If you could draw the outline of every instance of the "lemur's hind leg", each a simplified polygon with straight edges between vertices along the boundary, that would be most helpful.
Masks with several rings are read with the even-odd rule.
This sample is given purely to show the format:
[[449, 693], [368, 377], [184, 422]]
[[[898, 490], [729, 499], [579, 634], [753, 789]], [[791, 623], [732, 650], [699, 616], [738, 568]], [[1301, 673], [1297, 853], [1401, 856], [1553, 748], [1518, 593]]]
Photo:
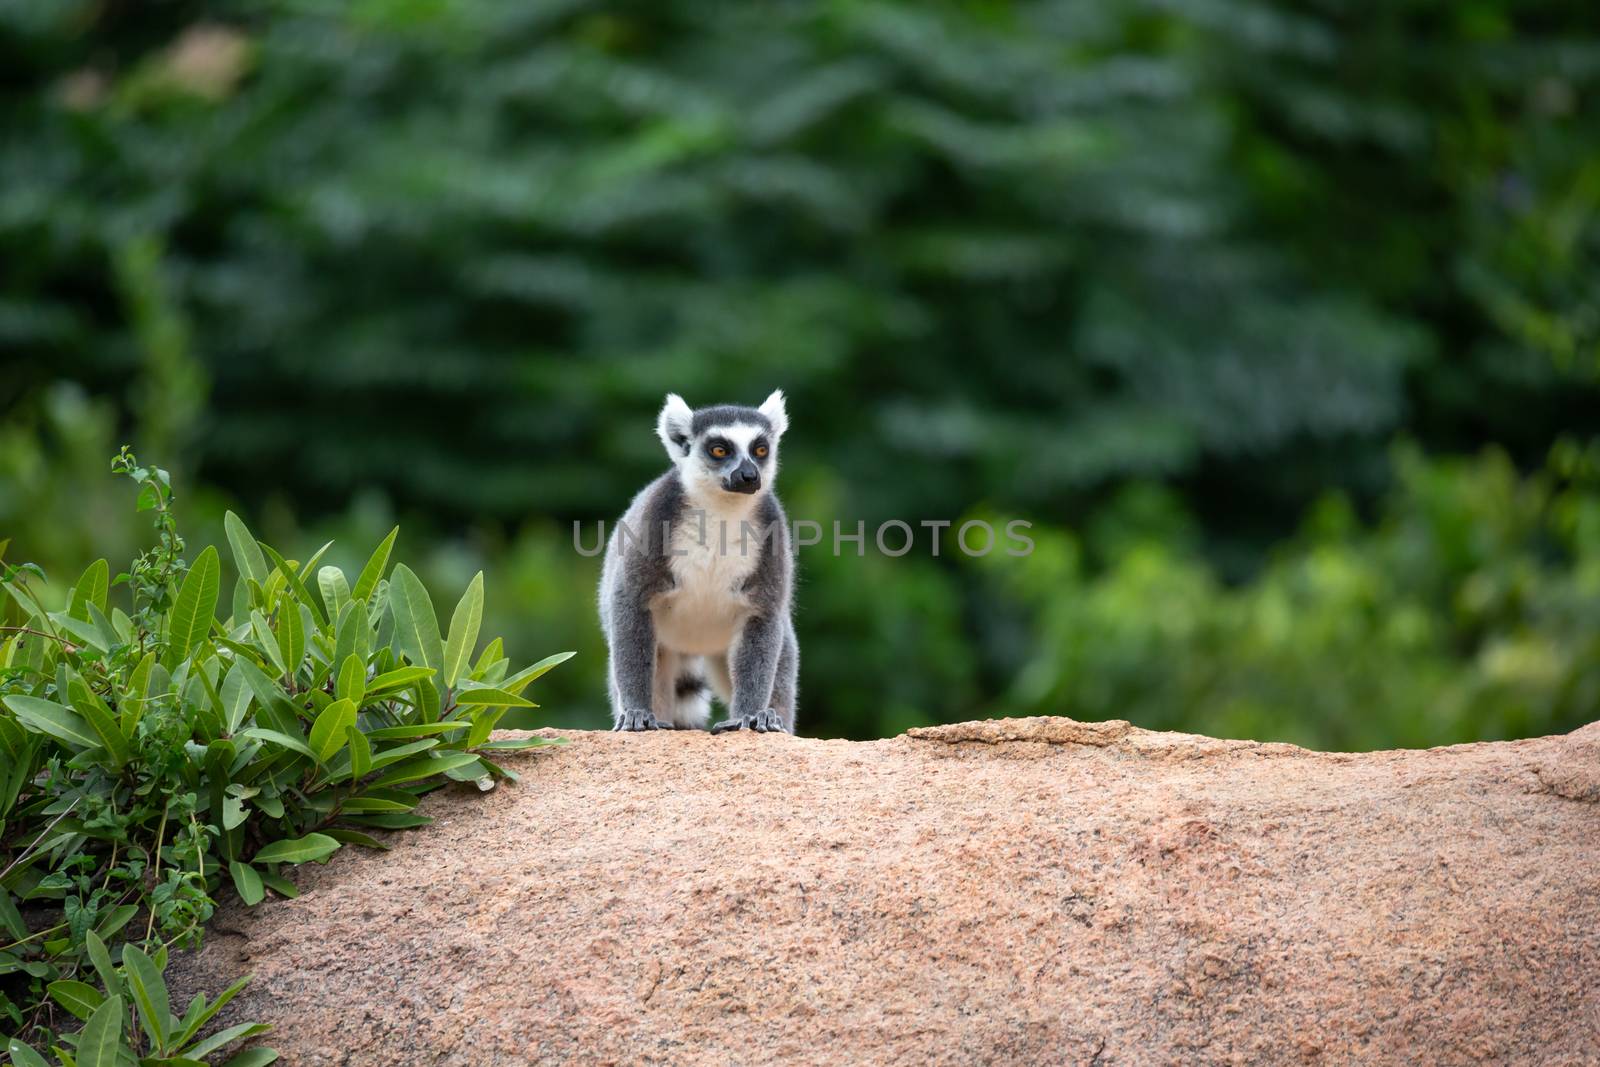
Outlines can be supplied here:
[[656, 651], [652, 688], [651, 711], [662, 729], [672, 729], [678, 726], [675, 713], [677, 707], [676, 682], [683, 658], [680, 654], [658, 645]]
[[785, 634], [775, 673], [770, 707], [777, 714], [785, 732], [794, 734], [797, 710], [799, 657], [797, 640], [791, 620], [785, 619]]

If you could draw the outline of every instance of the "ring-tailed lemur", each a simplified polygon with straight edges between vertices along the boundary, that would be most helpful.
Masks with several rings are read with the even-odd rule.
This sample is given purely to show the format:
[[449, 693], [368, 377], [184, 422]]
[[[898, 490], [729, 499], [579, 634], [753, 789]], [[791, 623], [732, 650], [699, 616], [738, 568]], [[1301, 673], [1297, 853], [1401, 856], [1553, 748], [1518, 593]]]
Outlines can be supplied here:
[[775, 390], [759, 408], [725, 405], [693, 410], [676, 394], [668, 394], [656, 430], [674, 466], [637, 494], [607, 545], [599, 593], [601, 623], [609, 645], [609, 690], [616, 730], [704, 727], [710, 716], [710, 689], [727, 708], [729, 717], [711, 730], [794, 731], [799, 652], [791, 618], [794, 559], [785, 514], [771, 487], [778, 467], [778, 444], [788, 424], [783, 393]]

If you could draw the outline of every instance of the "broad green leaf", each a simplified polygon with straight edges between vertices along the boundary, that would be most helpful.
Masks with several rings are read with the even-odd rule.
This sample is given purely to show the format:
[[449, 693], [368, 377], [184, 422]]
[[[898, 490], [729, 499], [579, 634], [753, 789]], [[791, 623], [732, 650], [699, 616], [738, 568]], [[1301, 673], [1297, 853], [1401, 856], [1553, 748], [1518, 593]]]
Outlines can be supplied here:
[[414, 828], [431, 825], [433, 821], [432, 817], [409, 813], [397, 814], [377, 814], [352, 817], [350, 821], [363, 826], [387, 830], [397, 830]]
[[287, 899], [293, 899], [299, 896], [298, 891], [293, 883], [281, 875], [266, 872], [262, 872], [261, 877], [267, 888]]
[[365, 693], [365, 665], [356, 655], [352, 654], [345, 658], [338, 672], [335, 690], [336, 698], [349, 700], [358, 707], [362, 704]]
[[252, 692], [240, 662], [236, 661], [225, 677], [220, 694], [223, 706], [224, 723], [226, 731], [231, 734], [237, 732], [243, 723], [251, 702]]
[[247, 819], [247, 813], [244, 806], [244, 799], [237, 796], [228, 796], [223, 798], [221, 806], [221, 822], [223, 830], [231, 830], [242, 824]]
[[225, 513], [224, 520], [225, 531], [240, 575], [246, 579], [251, 579], [264, 586], [270, 573], [264, 557], [256, 540], [241, 519], [230, 510]]
[[342, 612], [337, 625], [333, 662], [342, 664], [347, 658], [353, 655], [364, 664], [369, 656], [371, 633], [370, 618], [365, 601], [353, 599]]
[[331, 703], [319, 714], [312, 727], [309, 736], [309, 745], [319, 762], [325, 762], [341, 749], [346, 739], [346, 729], [355, 725], [356, 717], [356, 708], [353, 702], [347, 699], [340, 699]]
[[388, 593], [388, 582], [381, 584], [382, 600], [374, 600], [372, 610], [377, 613], [372, 620], [374, 626], [372, 646], [386, 652], [395, 646], [396, 623], [394, 613], [390, 607]]
[[265, 1067], [278, 1061], [279, 1055], [278, 1051], [268, 1048], [257, 1047], [244, 1050], [235, 1055], [224, 1063], [222, 1067]]
[[382, 577], [399, 530], [397, 525], [389, 533], [375, 550], [360, 574], [351, 595], [354, 600], [359, 602], [368, 600]]
[[533, 737], [496, 740], [489, 741], [475, 747], [482, 750], [499, 751], [511, 751], [549, 746], [557, 746], [569, 743], [566, 738], [545, 738]]
[[99, 936], [102, 941], [110, 939], [138, 913], [138, 906], [131, 904], [125, 904], [117, 907], [102, 917], [92, 932]]
[[300, 753], [314, 760], [318, 759], [316, 752], [305, 742], [280, 731], [266, 728], [255, 727], [239, 731], [237, 736], [263, 740]]
[[350, 775], [353, 781], [358, 781], [371, 771], [372, 763], [372, 753], [370, 743], [366, 735], [357, 727], [353, 725], [346, 728], [346, 735], [350, 750]]
[[55, 702], [30, 696], [15, 695], [3, 698], [5, 704], [16, 716], [18, 721], [34, 731], [52, 736], [68, 743], [88, 748], [101, 747], [96, 733], [77, 713]]
[[498, 688], [465, 689], [455, 695], [457, 705], [474, 706], [507, 707], [519, 707], [532, 708], [538, 706], [522, 697]]
[[130, 676], [128, 694], [119, 710], [119, 725], [125, 737], [131, 738], [138, 723], [144, 713], [150, 688], [150, 679], [156, 664], [156, 656], [154, 651], [149, 651], [139, 662]]
[[500, 683], [500, 688], [515, 693], [556, 666], [572, 658], [577, 652], [568, 651], [551, 655]]
[[476, 748], [487, 742], [492, 732], [508, 709], [501, 707], [486, 707], [475, 711], [472, 719], [473, 725], [466, 741], [466, 748]]
[[447, 769], [444, 773], [450, 779], [464, 782], [477, 781], [490, 775], [485, 760], [471, 753], [461, 753], [461, 755], [473, 755], [472, 759]]
[[416, 707], [421, 721], [428, 722], [439, 721], [442, 709], [440, 692], [435, 685], [424, 682], [419, 682], [412, 688], [416, 698]]
[[110, 996], [94, 1010], [79, 1036], [75, 1059], [77, 1067], [117, 1067], [123, 1017], [123, 1004], [121, 996]]
[[[440, 670], [443, 662], [444, 650], [436, 615], [427, 591], [418, 577], [405, 564], [396, 564], [389, 585], [389, 602], [395, 621], [397, 643], [412, 665]], [[435, 677], [435, 685], [442, 681]]]
[[12, 1067], [50, 1067], [48, 1061], [30, 1046], [24, 1044], [15, 1038], [8, 1040], [6, 1050], [11, 1061]]
[[[322, 606], [319, 601], [313, 598], [304, 583], [297, 569], [268, 544], [260, 542], [262, 548], [274, 566], [278, 573], [282, 575], [287, 586], [300, 602], [312, 610], [314, 616], [321, 616]], [[318, 618], [318, 625], [325, 623], [326, 618]]]
[[373, 753], [372, 770], [379, 770], [417, 753], [435, 748], [440, 743], [437, 738], [429, 737]]
[[92, 986], [84, 982], [72, 980], [62, 980], [50, 983], [47, 987], [48, 995], [70, 1013], [81, 1020], [87, 1020], [104, 1001], [104, 996]]
[[423, 779], [444, 773], [454, 767], [459, 767], [476, 761], [477, 757], [468, 752], [450, 752], [437, 756], [426, 756], [404, 761], [393, 766], [373, 782], [372, 786], [389, 786]]
[[246, 906], [253, 906], [263, 899], [265, 892], [259, 873], [248, 864], [235, 860], [230, 862], [229, 867], [235, 887]]
[[288, 702], [287, 695], [280, 685], [268, 676], [249, 659], [240, 658], [235, 661], [234, 668], [240, 672], [260, 708], [265, 709]]
[[359, 814], [405, 812], [415, 809], [419, 798], [409, 796], [407, 800], [397, 800], [384, 797], [375, 797], [359, 796], [345, 799], [340, 810], [349, 815]]
[[345, 607], [352, 599], [345, 575], [339, 567], [327, 566], [319, 570], [317, 576], [319, 588], [330, 618], [337, 619]]
[[[437, 746], [439, 742], [437, 738], [426, 738], [416, 741], [375, 752], [371, 760], [370, 771], [380, 770], [416, 753], [429, 750]], [[339, 780], [349, 775], [352, 769], [352, 758], [348, 755], [341, 757], [337, 757], [329, 767], [324, 778], [313, 784], [313, 788], [319, 788], [328, 782]]]
[[480, 570], [472, 580], [452, 615], [447, 642], [445, 648], [442, 675], [445, 686], [453, 687], [466, 669], [481, 626], [484, 602], [484, 575]]
[[209, 1005], [205, 1005], [191, 1017], [187, 1019], [184, 1030], [177, 1036], [174, 1043], [181, 1048], [197, 1034], [201, 1028], [249, 984], [253, 976], [247, 975], [235, 981], [214, 1000]]
[[311, 833], [297, 839], [275, 841], [265, 846], [254, 855], [253, 863], [301, 863], [323, 860], [339, 848], [341, 844], [333, 838], [321, 833]]
[[119, 641], [124, 644], [131, 644], [135, 642], [136, 634], [133, 621], [121, 608], [113, 606], [110, 611], [110, 619], [113, 630]]
[[186, 1057], [203, 1061], [205, 1057], [234, 1041], [261, 1034], [271, 1030], [270, 1025], [255, 1023], [245, 1023], [226, 1028], [214, 1034], [184, 1051]]
[[474, 665], [471, 673], [473, 677], [479, 677], [495, 663], [504, 657], [502, 638], [496, 637], [489, 642]]
[[163, 1048], [167, 1043], [171, 1019], [168, 992], [159, 967], [149, 956], [132, 943], [124, 945], [122, 956], [124, 970], [142, 1025], [156, 1048]]
[[384, 851], [390, 850], [390, 846], [363, 832], [348, 829], [336, 828], [327, 831], [328, 835], [335, 838], [344, 844], [355, 844], [370, 849]]
[[169, 646], [166, 661], [169, 670], [174, 670], [205, 637], [211, 630], [220, 587], [220, 566], [215, 546], [208, 546], [198, 557], [185, 578], [168, 617], [168, 636]]
[[432, 677], [437, 672], [427, 667], [402, 667], [377, 676], [366, 683], [365, 689], [368, 696], [404, 688], [412, 685], [420, 680]]
[[416, 807], [420, 801], [423, 791], [417, 791], [391, 787], [369, 786], [359, 795], [364, 798], [388, 801], [397, 804], [402, 810], [410, 810]]
[[[318, 565], [323, 557], [332, 546], [334, 542], [330, 540], [317, 549], [306, 562], [297, 566], [297, 573], [302, 576], [315, 574], [319, 569]], [[331, 611], [327, 616], [328, 620], [334, 617]]]
[[288, 666], [283, 657], [279, 641], [267, 619], [260, 610], [251, 610], [251, 625], [254, 646], [257, 652], [263, 654], [274, 666], [278, 675], [282, 676], [288, 674]]
[[8, 933], [12, 939], [21, 939], [28, 936], [29, 931], [9, 892], [0, 885], [0, 929]]
[[411, 724], [394, 727], [385, 727], [370, 731], [367, 735], [369, 740], [373, 741], [422, 737], [469, 729], [470, 723], [461, 721], [440, 721], [441, 722]]
[[123, 990], [123, 981], [116, 971], [104, 940], [93, 930], [86, 932], [85, 938], [86, 952], [95, 971], [109, 994], [120, 994]]
[[281, 660], [285, 667], [285, 673], [292, 679], [304, 657], [306, 645], [306, 637], [299, 606], [291, 600], [280, 600], [278, 609], [277, 642]]
[[253, 605], [251, 600], [250, 583], [247, 578], [241, 577], [236, 580], [231, 598], [231, 604], [230, 625], [240, 624], [246, 619]]
[[133, 758], [132, 748], [117, 722], [102, 702], [86, 687], [74, 685], [74, 707], [94, 732], [100, 746], [106, 749], [114, 767], [121, 768]]
[[108, 652], [111, 644], [94, 624], [88, 621], [75, 618], [64, 612], [56, 612], [48, 616], [58, 629], [63, 630], [83, 644], [103, 652]]
[[123, 641], [113, 621], [107, 617], [102, 607], [94, 602], [89, 602], [86, 607], [90, 620], [107, 648], [111, 648]]
[[108, 611], [109, 567], [107, 560], [100, 559], [91, 564], [80, 578], [72, 594], [68, 614], [75, 618], [88, 620], [87, 606], [91, 604], [96, 606], [103, 612]]

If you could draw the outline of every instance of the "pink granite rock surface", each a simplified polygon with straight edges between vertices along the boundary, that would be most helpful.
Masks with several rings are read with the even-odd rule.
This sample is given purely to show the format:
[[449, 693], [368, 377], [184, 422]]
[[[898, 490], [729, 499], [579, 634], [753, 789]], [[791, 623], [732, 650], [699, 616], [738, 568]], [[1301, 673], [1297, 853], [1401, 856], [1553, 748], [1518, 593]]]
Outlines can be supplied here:
[[1600, 723], [1565, 737], [1355, 756], [1047, 718], [958, 724], [868, 743], [743, 734], [567, 732], [571, 745], [511, 758], [523, 781], [482, 796], [462, 788], [427, 798], [433, 827], [392, 837], [392, 853], [344, 849], [328, 866], [299, 869], [300, 899], [224, 909], [200, 953], [175, 965], [183, 986], [216, 989], [245, 971], [257, 977], [226, 1015], [275, 1023], [268, 1040], [290, 1065], [505, 1065], [530, 1063], [795, 1064], [1600, 1063]]

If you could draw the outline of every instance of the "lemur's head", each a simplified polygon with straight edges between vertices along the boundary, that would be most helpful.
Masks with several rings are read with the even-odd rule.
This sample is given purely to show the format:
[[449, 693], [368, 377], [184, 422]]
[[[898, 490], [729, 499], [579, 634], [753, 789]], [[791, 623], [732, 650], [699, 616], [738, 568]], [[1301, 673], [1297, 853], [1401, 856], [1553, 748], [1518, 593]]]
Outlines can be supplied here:
[[783, 392], [776, 389], [758, 408], [735, 405], [718, 405], [693, 411], [678, 394], [669, 394], [658, 418], [658, 433], [686, 488], [699, 497], [713, 498], [718, 494], [755, 494], [770, 487], [776, 476], [779, 441], [788, 424]]

